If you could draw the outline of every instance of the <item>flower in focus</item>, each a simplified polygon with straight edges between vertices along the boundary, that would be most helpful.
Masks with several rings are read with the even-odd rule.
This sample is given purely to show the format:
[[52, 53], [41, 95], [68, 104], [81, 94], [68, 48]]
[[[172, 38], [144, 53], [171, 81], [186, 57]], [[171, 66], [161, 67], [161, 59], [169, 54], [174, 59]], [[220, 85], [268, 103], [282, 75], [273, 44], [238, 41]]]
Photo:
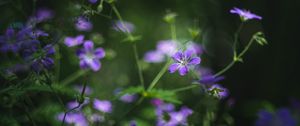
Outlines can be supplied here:
[[178, 70], [180, 75], [182, 76], [186, 75], [189, 71], [190, 67], [194, 66], [200, 63], [201, 61], [200, 57], [194, 56], [193, 57], [193, 52], [189, 50], [187, 50], [184, 52], [180, 51], [174, 54], [172, 57], [175, 62], [176, 63], [171, 64], [169, 67], [169, 72], [172, 73], [176, 72]]
[[93, 42], [88, 40], [89, 41], [84, 42], [84, 48], [78, 50], [77, 54], [80, 60], [80, 67], [83, 69], [91, 68], [93, 71], [97, 71], [101, 68], [101, 64], [99, 60], [103, 58], [105, 56], [105, 52], [103, 48], [98, 48], [94, 49], [94, 44]]
[[78, 19], [77, 17], [77, 20], [75, 24], [77, 30], [80, 31], [89, 31], [93, 28], [93, 24], [89, 21], [87, 21], [89, 20], [83, 17], [79, 17]]
[[229, 93], [228, 89], [225, 88], [218, 84], [215, 84], [211, 86], [208, 90], [211, 95], [221, 99], [226, 98], [229, 94]]
[[116, 21], [113, 26], [113, 29], [120, 32], [128, 33], [132, 33], [133, 32], [135, 28], [133, 24], [129, 22], [123, 21]]
[[79, 45], [83, 43], [84, 41], [84, 36], [83, 35], [79, 35], [75, 37], [66, 37], [64, 40], [64, 44], [68, 46], [69, 47], [71, 47]]
[[258, 119], [256, 121], [255, 126], [296, 126], [296, 121], [292, 116], [289, 110], [284, 108], [277, 110], [277, 112], [273, 113], [269, 112], [265, 110], [260, 110], [258, 113]]
[[259, 16], [250, 12], [251, 11], [244, 10], [234, 7], [234, 8], [230, 10], [230, 13], [235, 14], [237, 14], [241, 17], [242, 21], [246, 21], [252, 19], [256, 19], [260, 20], [263, 18]]
[[104, 100], [94, 99], [93, 105], [95, 109], [96, 109], [100, 111], [106, 113], [111, 113], [112, 111], [112, 105], [110, 101]]

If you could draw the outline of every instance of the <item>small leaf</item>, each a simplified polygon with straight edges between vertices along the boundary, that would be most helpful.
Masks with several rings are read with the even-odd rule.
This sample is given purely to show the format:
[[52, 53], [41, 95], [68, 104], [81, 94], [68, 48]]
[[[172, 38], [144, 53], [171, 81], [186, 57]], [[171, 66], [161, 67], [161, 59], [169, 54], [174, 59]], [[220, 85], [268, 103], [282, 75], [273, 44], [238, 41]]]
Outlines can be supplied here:
[[177, 97], [175, 92], [174, 91], [164, 90], [158, 89], [154, 89], [149, 92], [149, 97], [157, 98], [161, 99], [165, 101], [174, 103], [181, 104], [181, 100], [180, 102]]
[[120, 42], [134, 42], [140, 40], [141, 40], [142, 36], [129, 36], [127, 37]]
[[143, 87], [139, 86], [137, 87], [130, 87], [121, 91], [121, 92], [116, 95], [116, 98], [118, 98], [126, 94], [142, 94], [143, 90], [144, 91]]
[[267, 40], [265, 38], [263, 33], [261, 32], [256, 32], [258, 33], [254, 34], [253, 39], [259, 44], [263, 46], [264, 45], [268, 44]]

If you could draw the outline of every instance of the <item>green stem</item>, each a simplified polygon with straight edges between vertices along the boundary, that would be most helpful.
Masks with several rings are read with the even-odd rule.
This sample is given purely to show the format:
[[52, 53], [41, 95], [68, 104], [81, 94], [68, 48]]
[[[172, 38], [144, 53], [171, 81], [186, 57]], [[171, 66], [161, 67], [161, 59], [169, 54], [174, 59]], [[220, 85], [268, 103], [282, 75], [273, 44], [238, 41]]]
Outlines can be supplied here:
[[171, 60], [169, 60], [157, 75], [151, 83], [147, 90], [148, 91], [152, 90], [157, 83], [163, 75], [168, 69], [169, 64], [170, 66]]
[[176, 28], [175, 21], [171, 23], [170, 26], [171, 30], [171, 34], [172, 40], [176, 40], [177, 39], [176, 36]]
[[254, 41], [254, 37], [252, 37], [250, 41], [244, 49], [238, 56], [238, 58], [240, 58], [248, 51], [250, 47], [253, 43]]
[[234, 58], [236, 58], [237, 54], [236, 46], [237, 44], [239, 35], [244, 23], [242, 22], [239, 26], [237, 30], [234, 35], [234, 41], [233, 48], [234, 54]]
[[135, 57], [136, 65], [137, 63], [139, 77], [141, 85], [142, 85], [143, 89], [145, 89], [144, 78], [143, 79], [141, 64], [139, 62], [138, 53], [136, 45], [136, 43], [134, 43], [133, 46], [134, 53]]
[[[130, 31], [128, 29], [123, 22], [123, 19], [115, 5], [112, 3], [111, 6], [113, 10], [117, 17], [121, 22], [122, 27], [126, 29], [126, 31]], [[129, 40], [133, 40], [133, 37], [131, 33], [129, 32], [125, 32], [125, 34], [131, 39]]]
[[173, 90], [173, 92], [177, 92], [175, 93], [180, 92], [192, 89], [200, 86], [197, 84], [198, 85], [195, 84], [193, 84], [189, 86], [176, 89]]
[[78, 70], [78, 71], [72, 74], [61, 82], [61, 85], [68, 85], [69, 84], [75, 80], [88, 72], [87, 70]]
[[226, 67], [214, 75], [216, 77], [222, 74], [228, 70], [235, 64], [236, 60], [232, 60]]

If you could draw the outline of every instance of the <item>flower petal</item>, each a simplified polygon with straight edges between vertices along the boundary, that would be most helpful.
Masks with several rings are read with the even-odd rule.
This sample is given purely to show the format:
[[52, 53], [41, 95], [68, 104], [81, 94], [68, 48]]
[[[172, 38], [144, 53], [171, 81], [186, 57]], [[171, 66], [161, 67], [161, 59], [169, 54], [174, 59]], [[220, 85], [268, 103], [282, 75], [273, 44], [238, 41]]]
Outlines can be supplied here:
[[87, 51], [92, 51], [94, 47], [94, 43], [92, 41], [88, 40], [86, 41], [85, 41], [84, 45], [84, 49]]
[[195, 57], [191, 59], [188, 64], [191, 65], [196, 65], [200, 63], [201, 61], [201, 59], [199, 57]]
[[179, 68], [180, 64], [176, 63], [174, 63], [170, 65], [169, 68], [169, 72], [172, 73], [173, 73]]
[[186, 50], [184, 53], [185, 58], [190, 58], [194, 53], [194, 51], [190, 50]]
[[89, 68], [88, 67], [88, 65], [84, 60], [80, 60], [80, 68], [83, 69]]
[[172, 56], [173, 60], [177, 61], [175, 62], [180, 62], [181, 61], [183, 57], [183, 53], [180, 51], [177, 52]]
[[105, 52], [103, 48], [97, 48], [94, 53], [95, 57], [100, 59], [104, 57], [105, 56]]
[[94, 71], [96, 72], [97, 71], [101, 68], [101, 64], [99, 60], [95, 59], [92, 60], [94, 61], [88, 62], [89, 67]]
[[182, 76], [186, 75], [188, 72], [189, 71], [187, 66], [181, 66], [183, 67], [179, 67], [179, 74]]

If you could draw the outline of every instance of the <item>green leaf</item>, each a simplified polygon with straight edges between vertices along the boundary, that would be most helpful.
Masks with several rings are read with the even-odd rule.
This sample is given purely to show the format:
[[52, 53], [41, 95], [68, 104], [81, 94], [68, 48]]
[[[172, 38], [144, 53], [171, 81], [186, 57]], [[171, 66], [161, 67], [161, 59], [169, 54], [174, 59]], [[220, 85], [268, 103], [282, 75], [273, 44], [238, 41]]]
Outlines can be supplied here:
[[262, 32], [259, 32], [255, 33], [253, 37], [255, 41], [259, 44], [263, 46], [264, 45], [268, 44], [267, 40], [265, 38], [263, 33]]
[[128, 36], [124, 39], [120, 42], [135, 42], [139, 40], [141, 40], [142, 36], [138, 35], [139, 36]]
[[158, 89], [155, 89], [151, 90], [149, 93], [148, 91], [148, 96], [150, 97], [157, 98], [161, 99], [165, 101], [174, 103], [181, 104], [181, 100], [180, 102], [177, 97], [175, 92], [173, 91]]
[[121, 91], [122, 92], [118, 93], [118, 95], [116, 95], [115, 99], [116, 97], [116, 99], [126, 94], [142, 94], [144, 90], [143, 87], [139, 86], [135, 87], [130, 87]]

